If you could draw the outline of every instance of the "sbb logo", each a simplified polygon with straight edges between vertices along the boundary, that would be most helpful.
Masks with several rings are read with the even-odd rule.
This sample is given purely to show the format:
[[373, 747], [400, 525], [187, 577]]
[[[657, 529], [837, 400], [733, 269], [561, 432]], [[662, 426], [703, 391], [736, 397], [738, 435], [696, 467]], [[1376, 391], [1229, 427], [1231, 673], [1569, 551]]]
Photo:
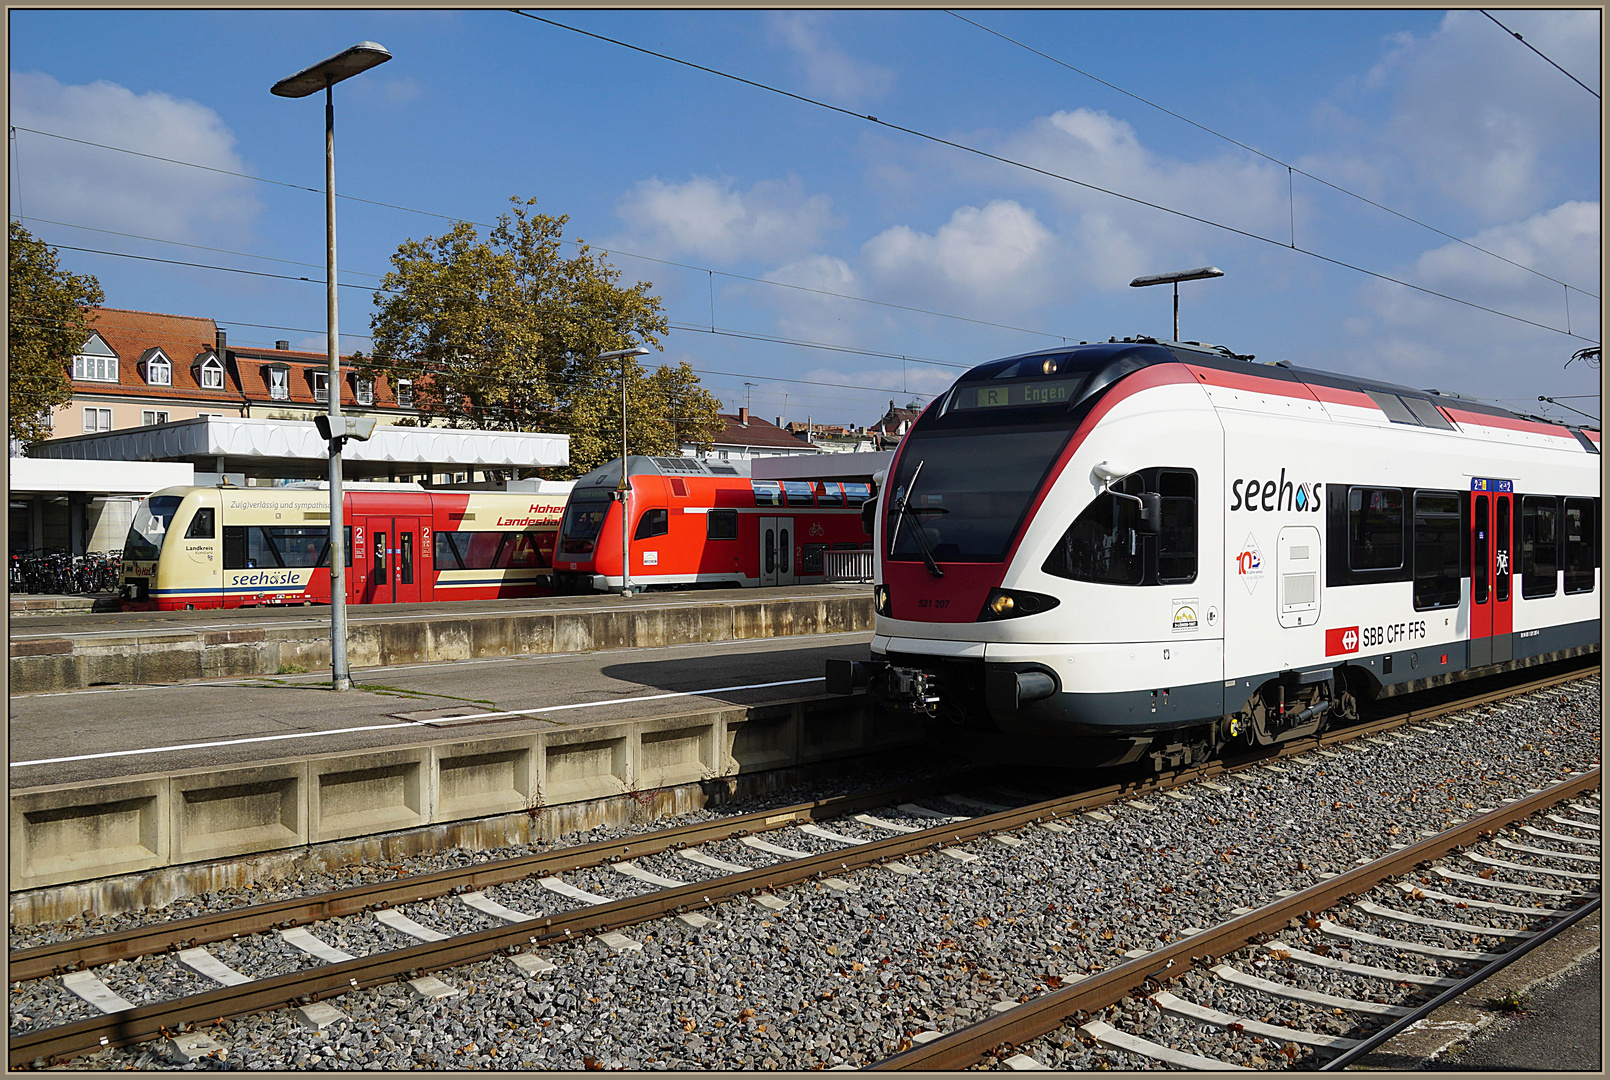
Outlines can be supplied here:
[[1361, 640], [1358, 626], [1344, 628], [1327, 630], [1325, 640], [1327, 656], [1352, 653], [1357, 653]]

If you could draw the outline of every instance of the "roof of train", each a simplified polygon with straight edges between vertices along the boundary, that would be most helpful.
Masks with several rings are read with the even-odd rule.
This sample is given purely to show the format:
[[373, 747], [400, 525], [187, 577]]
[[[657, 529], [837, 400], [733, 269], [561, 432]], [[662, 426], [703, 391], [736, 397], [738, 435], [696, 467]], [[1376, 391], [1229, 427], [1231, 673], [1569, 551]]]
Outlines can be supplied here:
[[1105, 359], [1115, 359], [1129, 352], [1154, 362], [1175, 361], [1279, 381], [1368, 393], [1405, 394], [1471, 413], [1596, 432], [1600, 429], [1512, 411], [1446, 391], [1416, 388], [1356, 376], [1294, 366], [1286, 361], [1257, 362], [1251, 354], [1237, 354], [1224, 346], [1193, 341], [1178, 342], [1140, 336], [1072, 346], [1062, 346], [1013, 355], [977, 366], [961, 377], [962, 382], [992, 377], [997, 371], [1028, 358], [1083, 353], [1105, 353]]
[[[751, 465], [747, 460], [709, 463], [690, 457], [661, 457], [632, 455], [628, 457], [628, 475], [696, 476], [726, 478], [749, 478]], [[575, 480], [575, 488], [608, 487], [612, 488], [618, 485], [621, 477], [621, 459], [616, 458]]]

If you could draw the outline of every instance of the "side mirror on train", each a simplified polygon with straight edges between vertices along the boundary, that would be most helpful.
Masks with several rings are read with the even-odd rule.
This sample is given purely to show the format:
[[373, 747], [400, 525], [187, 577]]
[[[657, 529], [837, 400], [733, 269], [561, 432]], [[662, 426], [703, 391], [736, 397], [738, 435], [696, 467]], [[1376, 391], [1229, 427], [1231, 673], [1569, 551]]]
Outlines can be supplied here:
[[1154, 492], [1142, 492], [1138, 497], [1141, 504], [1139, 532], [1146, 535], [1158, 535], [1161, 531], [1161, 494]]
[[874, 535], [877, 504], [877, 499], [873, 498], [862, 503], [860, 509], [861, 522], [866, 535], [870, 537]]

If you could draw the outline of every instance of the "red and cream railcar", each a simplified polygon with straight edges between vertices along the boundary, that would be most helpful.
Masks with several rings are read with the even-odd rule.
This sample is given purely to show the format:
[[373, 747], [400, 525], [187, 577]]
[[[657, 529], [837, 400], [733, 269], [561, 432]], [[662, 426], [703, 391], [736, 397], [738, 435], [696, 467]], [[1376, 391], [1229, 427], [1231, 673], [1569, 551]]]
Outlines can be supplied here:
[[[627, 462], [628, 571], [631, 588], [789, 585], [824, 582], [828, 552], [870, 551], [870, 540], [863, 529], [860, 508], [874, 494], [870, 483], [832, 480], [752, 480], [747, 462], [705, 463], [689, 457], [628, 457]], [[617, 459], [576, 480], [566, 509], [553, 566], [556, 585], [561, 593], [622, 588], [622, 463]]]
[[[166, 610], [330, 602], [328, 485], [311, 484], [276, 488], [178, 487], [158, 490], [139, 504], [125, 545], [120, 594], [124, 610]], [[367, 604], [526, 597], [552, 594], [552, 557], [565, 494], [425, 490], [416, 484], [347, 484], [343, 501], [347, 602]]]

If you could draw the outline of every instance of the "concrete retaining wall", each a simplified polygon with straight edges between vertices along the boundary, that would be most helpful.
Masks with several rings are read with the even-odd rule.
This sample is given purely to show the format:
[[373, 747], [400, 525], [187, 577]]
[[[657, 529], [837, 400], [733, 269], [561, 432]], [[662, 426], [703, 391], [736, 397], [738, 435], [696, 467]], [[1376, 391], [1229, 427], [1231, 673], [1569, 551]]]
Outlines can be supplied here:
[[531, 816], [552, 808], [621, 796], [652, 802], [655, 791], [913, 745], [922, 733], [913, 719], [871, 714], [862, 698], [815, 697], [751, 707], [729, 706], [675, 715], [515, 734], [452, 737], [405, 746], [14, 791], [10, 795], [9, 871], [15, 917], [20, 892], [375, 836], [503, 815]]
[[[433, 620], [349, 624], [348, 657], [352, 668], [528, 654], [561, 653], [870, 630], [874, 627], [871, 597], [855, 596], [779, 598], [673, 607], [628, 607], [615, 611], [547, 612], [513, 615], [454, 616], [450, 611]], [[65, 690], [119, 683], [166, 683], [195, 679], [277, 674], [328, 669], [331, 660], [328, 629], [301, 627], [228, 630], [169, 630], [80, 639], [65, 636], [11, 642], [9, 666], [11, 694]]]

